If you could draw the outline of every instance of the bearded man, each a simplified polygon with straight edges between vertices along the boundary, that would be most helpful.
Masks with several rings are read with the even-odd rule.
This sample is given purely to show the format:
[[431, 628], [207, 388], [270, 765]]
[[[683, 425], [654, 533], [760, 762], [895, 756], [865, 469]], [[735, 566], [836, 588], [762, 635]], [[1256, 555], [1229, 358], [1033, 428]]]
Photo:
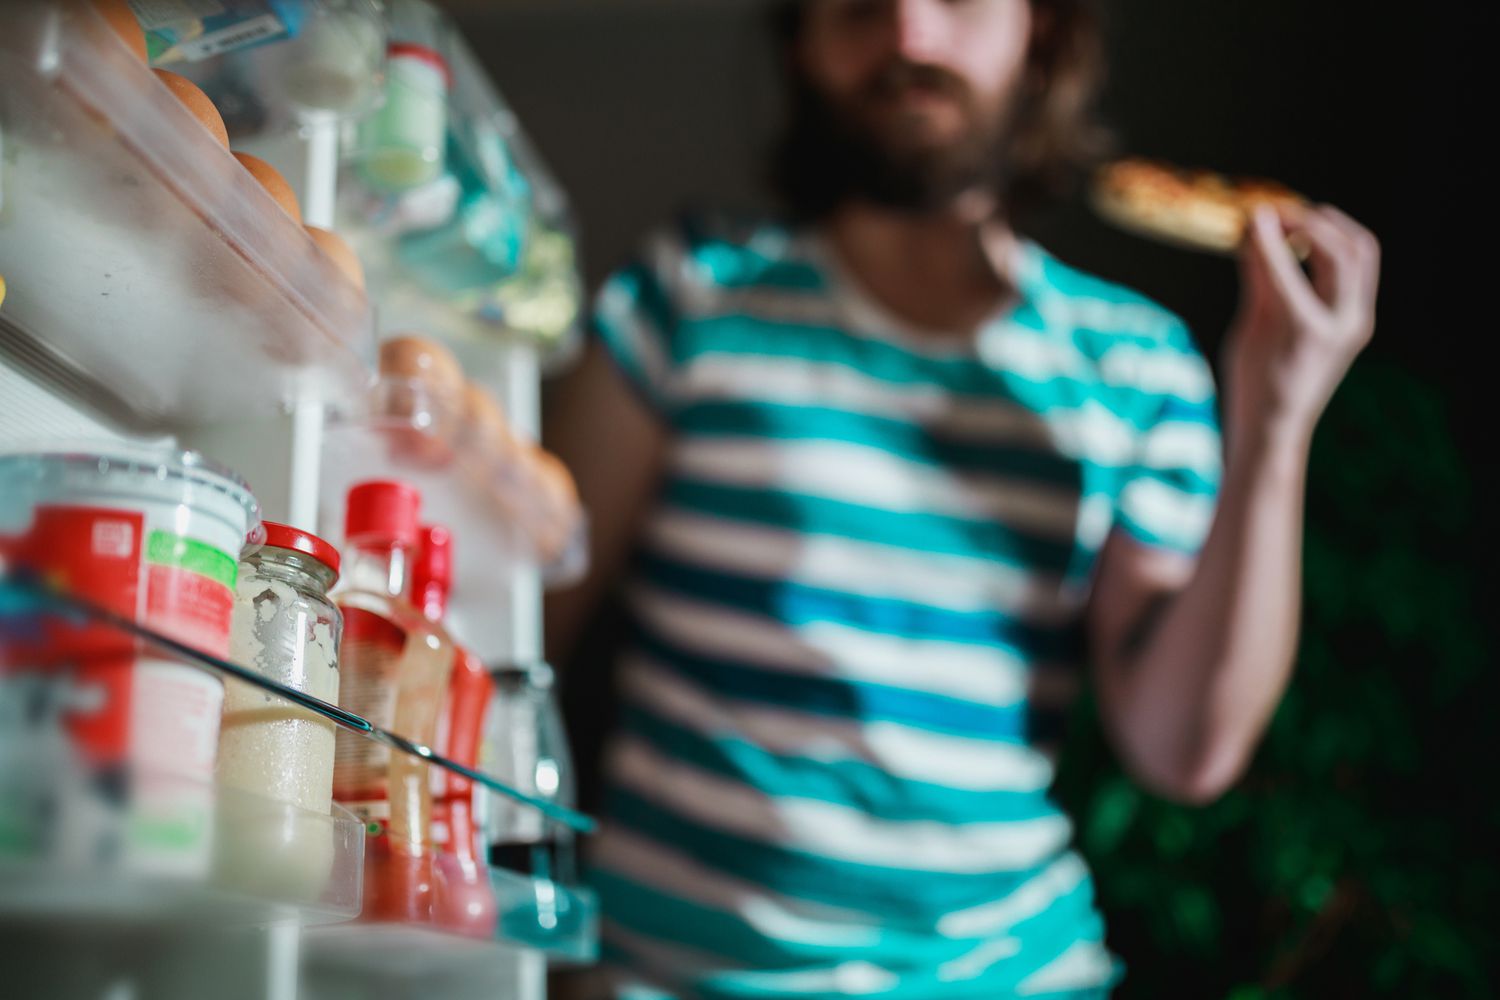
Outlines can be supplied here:
[[[1332, 207], [1256, 214], [1241, 252], [1242, 305], [1228, 334], [1222, 410], [1210, 372], [1181, 320], [1139, 294], [1071, 267], [1013, 229], [1014, 205], [1050, 188], [1091, 153], [1088, 113], [1100, 47], [1084, 0], [803, 0], [782, 11], [782, 50], [793, 106], [774, 176], [791, 213], [778, 221], [685, 223], [649, 239], [638, 262], [613, 276], [598, 296], [591, 347], [550, 419], [552, 442], [574, 470], [593, 524], [593, 574], [549, 609], [553, 658], [561, 658], [601, 593], [621, 580], [629, 597], [632, 644], [620, 663], [621, 723], [609, 756], [607, 818], [591, 863], [604, 908], [604, 958], [617, 994], [745, 1000], [779, 997], [1104, 997], [1119, 977], [1068, 818], [1049, 796], [1062, 718], [1083, 680], [1091, 680], [1110, 739], [1135, 777], [1155, 793], [1194, 803], [1214, 799], [1242, 773], [1289, 679], [1298, 624], [1303, 491], [1311, 436], [1320, 412], [1372, 331], [1379, 247], [1369, 232]], [[1291, 236], [1312, 247], [1307, 271], [1287, 246]]]

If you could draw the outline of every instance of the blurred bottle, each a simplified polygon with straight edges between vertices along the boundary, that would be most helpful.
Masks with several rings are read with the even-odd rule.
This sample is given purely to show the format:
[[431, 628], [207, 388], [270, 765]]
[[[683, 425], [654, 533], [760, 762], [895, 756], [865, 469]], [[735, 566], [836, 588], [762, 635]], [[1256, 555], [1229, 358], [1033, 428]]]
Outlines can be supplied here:
[[397, 193], [426, 184], [443, 173], [451, 74], [442, 46], [444, 26], [440, 12], [421, 0], [396, 0], [390, 5], [384, 103], [359, 128], [360, 175], [372, 187], [384, 193]]
[[300, 108], [349, 115], [368, 107], [381, 74], [382, 57], [386, 49], [384, 21], [366, 5], [344, 0], [321, 0], [309, 8], [300, 38], [285, 46], [286, 52], [278, 67], [281, 88]]
[[[533, 808], [490, 792], [481, 792], [479, 800], [490, 865], [532, 876], [531, 889], [525, 897], [511, 891], [501, 903], [500, 930], [509, 940], [544, 943], [566, 933], [587, 915], [574, 911], [574, 895], [558, 890], [558, 884], [567, 885], [576, 880], [575, 844], [571, 831]], [[511, 666], [492, 671], [494, 689], [486, 712], [480, 769], [533, 796], [570, 808], [575, 800], [571, 759], [553, 691], [553, 671], [541, 663], [527, 666]]]
[[[438, 925], [471, 936], [488, 939], [493, 935], [496, 921], [496, 904], [480, 854], [472, 812], [472, 781], [443, 768], [432, 768], [430, 787], [433, 800], [431, 826], [436, 868], [434, 875], [434, 920]], [[458, 647], [443, 708], [438, 720], [434, 750], [460, 764], [474, 768], [478, 760], [482, 721], [492, 684], [488, 673], [471, 651]], [[452, 576], [452, 537], [445, 528], [430, 526], [422, 528], [412, 580], [412, 601], [430, 620], [441, 623], [446, 614]]]
[[485, 292], [476, 310], [480, 318], [501, 328], [508, 334], [524, 336], [551, 350], [568, 350], [576, 338], [584, 295], [578, 264], [574, 237], [565, 224], [547, 222], [535, 217], [530, 224], [524, 252], [516, 274]]
[[[417, 533], [420, 496], [415, 488], [397, 481], [371, 481], [354, 486], [347, 494], [343, 580], [334, 594], [346, 621], [340, 655], [340, 705], [382, 728], [391, 728], [395, 718], [398, 668], [408, 641], [420, 640], [421, 634], [410, 635], [402, 623], [414, 616], [403, 602]], [[333, 798], [383, 827], [388, 817], [386, 778], [390, 749], [341, 728], [336, 735]]]
[[397, 244], [397, 256], [413, 277], [433, 294], [450, 297], [466, 292], [488, 288], [515, 275], [521, 265], [529, 233], [531, 192], [529, 182], [516, 164], [499, 129], [485, 120], [470, 121], [467, 132], [473, 144], [472, 153], [450, 132], [447, 149], [447, 175], [458, 188], [458, 197], [451, 216], [442, 225], [402, 235]]
[[[346, 525], [346, 580], [349, 586], [336, 595], [346, 623], [340, 658], [340, 704], [376, 725], [425, 745], [433, 740], [438, 710], [455, 655], [450, 639], [405, 599], [417, 544], [420, 495], [412, 486], [396, 481], [375, 481], [357, 485], [349, 492]], [[428, 922], [432, 911], [432, 865], [428, 849], [431, 801], [424, 762], [341, 730], [336, 750], [334, 797], [364, 819], [373, 838], [367, 846], [364, 919]]]

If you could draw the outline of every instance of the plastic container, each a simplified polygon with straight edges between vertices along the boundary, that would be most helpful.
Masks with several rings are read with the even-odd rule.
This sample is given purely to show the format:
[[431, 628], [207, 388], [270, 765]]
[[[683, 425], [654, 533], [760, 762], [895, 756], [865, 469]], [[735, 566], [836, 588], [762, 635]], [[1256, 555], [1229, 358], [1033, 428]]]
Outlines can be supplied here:
[[445, 163], [461, 192], [451, 218], [438, 227], [402, 235], [396, 244], [397, 259], [430, 294], [449, 299], [465, 292], [488, 288], [513, 276], [521, 265], [528, 238], [531, 208], [530, 185], [513, 160], [499, 131], [493, 128], [475, 130], [485, 144], [481, 154], [485, 163], [471, 163], [465, 146], [450, 136]]
[[432, 7], [417, 0], [395, 0], [390, 9], [391, 36], [386, 55], [385, 102], [361, 127], [359, 139], [362, 177], [375, 189], [389, 193], [405, 191], [436, 179], [443, 171], [448, 115], [448, 102], [453, 78], [447, 62], [439, 48], [441, 17]]
[[[339, 692], [338, 651], [343, 616], [327, 595], [337, 578], [339, 553], [322, 539], [284, 524], [266, 523], [264, 545], [242, 561], [230, 647], [230, 658], [270, 679], [337, 705]], [[217, 771], [220, 784], [292, 804], [305, 812], [292, 818], [327, 816], [332, 800], [335, 728], [331, 720], [232, 678], [225, 680], [225, 699]], [[243, 871], [241, 882], [274, 879], [288, 895], [316, 898], [329, 876], [334, 849], [324, 828], [306, 823], [281, 823], [265, 828], [242, 825], [225, 827], [231, 840], [226, 858], [276, 856], [280, 859], [269, 872]]]
[[[211, 655], [227, 654], [240, 550], [260, 524], [257, 503], [241, 479], [192, 453], [115, 452], [0, 455], [0, 533], [15, 536], [7, 546], [16, 564], [66, 592], [133, 619]], [[79, 710], [71, 727], [79, 743], [99, 762], [126, 761], [192, 777], [210, 777], [214, 764], [222, 690], [219, 682], [202, 672], [160, 658], [112, 630], [59, 626], [47, 632], [32, 660], [46, 667], [74, 660], [78, 685], [95, 691], [94, 711]]]
[[[249, 534], [260, 530], [257, 504], [243, 481], [192, 453], [118, 451], [113, 453], [49, 453], [0, 456], [0, 537], [4, 537], [7, 561], [69, 594], [136, 621], [206, 653], [222, 657], [228, 650], [239, 554]], [[122, 828], [139, 839], [123, 845], [147, 866], [194, 869], [207, 864], [206, 817], [213, 803], [203, 794], [214, 771], [224, 687], [216, 676], [171, 659], [113, 628], [47, 618], [30, 641], [6, 643], [3, 665], [7, 682], [39, 684], [53, 689], [54, 704], [63, 706], [55, 717], [85, 768], [126, 781], [138, 773], [165, 779], [136, 789], [131, 801], [137, 821]]]
[[311, 7], [300, 37], [284, 47], [280, 83], [288, 98], [304, 109], [333, 112], [343, 115], [355, 114], [371, 102], [380, 73], [385, 45], [384, 25], [373, 5], [363, 0], [322, 0]]
[[477, 315], [509, 333], [522, 335], [550, 348], [568, 350], [570, 338], [576, 336], [583, 307], [584, 292], [579, 270], [574, 237], [566, 226], [533, 219], [529, 231], [526, 249], [515, 276], [488, 291], [479, 303]]
[[381, 92], [386, 48], [386, 25], [377, 0], [295, 0], [300, 10], [300, 26], [295, 37], [279, 39], [275, 44], [251, 46], [204, 59], [174, 64], [173, 70], [190, 78], [208, 94], [224, 118], [235, 149], [252, 139], [280, 135], [316, 121], [352, 121], [369, 112]]

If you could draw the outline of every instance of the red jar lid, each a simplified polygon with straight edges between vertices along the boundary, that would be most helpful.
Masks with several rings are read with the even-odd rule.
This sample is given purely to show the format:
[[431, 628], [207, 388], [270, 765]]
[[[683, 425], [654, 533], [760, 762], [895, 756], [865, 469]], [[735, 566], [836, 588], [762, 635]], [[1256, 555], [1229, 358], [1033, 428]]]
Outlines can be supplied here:
[[332, 571], [336, 580], [340, 567], [340, 557], [336, 548], [326, 541], [310, 533], [294, 527], [276, 522], [264, 521], [265, 537], [264, 546], [292, 550], [312, 557]]
[[417, 541], [421, 498], [417, 488], [399, 480], [372, 480], [352, 486], [347, 496], [345, 540], [371, 539], [379, 542], [411, 546]]

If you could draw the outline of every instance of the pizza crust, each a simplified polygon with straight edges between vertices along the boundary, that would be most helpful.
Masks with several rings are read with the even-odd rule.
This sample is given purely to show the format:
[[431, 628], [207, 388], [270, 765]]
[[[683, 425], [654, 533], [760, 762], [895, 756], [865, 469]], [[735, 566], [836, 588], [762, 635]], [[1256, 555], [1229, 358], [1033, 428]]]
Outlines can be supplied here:
[[[1233, 255], [1243, 242], [1251, 213], [1257, 205], [1265, 203], [1300, 210], [1308, 206], [1305, 198], [1274, 182], [1256, 179], [1232, 179], [1210, 171], [1189, 171], [1147, 160], [1127, 159], [1108, 165], [1098, 172], [1091, 187], [1091, 200], [1096, 213], [1119, 228], [1156, 241], [1195, 250]], [[1293, 249], [1304, 259], [1308, 248], [1292, 240]]]

